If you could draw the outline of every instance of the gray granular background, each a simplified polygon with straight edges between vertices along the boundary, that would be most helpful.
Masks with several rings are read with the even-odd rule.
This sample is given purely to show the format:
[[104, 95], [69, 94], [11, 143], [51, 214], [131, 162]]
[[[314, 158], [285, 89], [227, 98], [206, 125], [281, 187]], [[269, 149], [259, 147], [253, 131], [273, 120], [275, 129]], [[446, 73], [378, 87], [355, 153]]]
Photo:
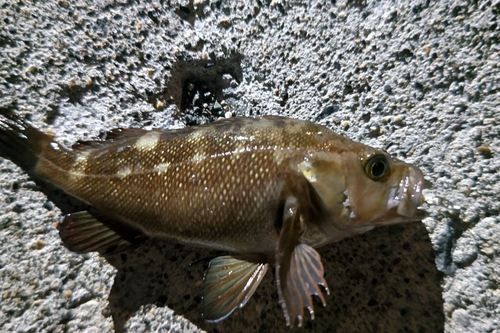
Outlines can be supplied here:
[[[223, 115], [275, 114], [316, 121], [352, 139], [383, 149], [422, 168], [434, 187], [426, 192], [428, 217], [421, 223], [382, 228], [320, 249], [331, 293], [324, 308], [316, 301], [316, 318], [298, 332], [500, 332], [500, 151], [500, 88], [499, 1], [205, 1], [201, 0], [181, 1], [0, 1], [0, 107], [11, 107], [68, 146], [79, 139], [90, 139], [116, 127], [173, 128], [209, 121]], [[0, 331], [5, 332], [155, 332], [287, 332], [271, 271], [248, 304], [220, 324], [208, 324], [201, 317], [201, 284], [205, 264], [186, 266], [214, 252], [154, 241], [110, 259], [72, 254], [62, 245], [55, 226], [64, 214], [77, 208], [55, 190], [38, 185], [9, 160], [0, 160]]]

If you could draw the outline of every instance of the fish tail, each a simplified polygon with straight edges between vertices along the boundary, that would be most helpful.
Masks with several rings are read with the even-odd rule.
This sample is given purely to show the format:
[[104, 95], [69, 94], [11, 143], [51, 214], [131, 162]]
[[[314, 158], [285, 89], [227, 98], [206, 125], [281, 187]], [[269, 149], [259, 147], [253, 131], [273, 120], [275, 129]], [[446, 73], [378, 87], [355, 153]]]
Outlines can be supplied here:
[[32, 125], [28, 123], [26, 119], [10, 109], [0, 108], [0, 156], [4, 157], [12, 161], [28, 172], [34, 169], [44, 148], [54, 142], [52, 136], [39, 130]]

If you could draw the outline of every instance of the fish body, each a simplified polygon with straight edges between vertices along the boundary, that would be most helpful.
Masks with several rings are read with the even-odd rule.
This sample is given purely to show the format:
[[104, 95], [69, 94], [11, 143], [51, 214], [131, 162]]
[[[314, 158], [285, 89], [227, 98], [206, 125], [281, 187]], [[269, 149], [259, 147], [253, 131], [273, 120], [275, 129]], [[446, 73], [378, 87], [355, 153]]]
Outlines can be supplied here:
[[220, 321], [247, 302], [271, 264], [275, 266], [280, 301], [288, 324], [302, 324], [305, 306], [313, 316], [312, 295], [317, 295], [325, 304], [322, 287], [328, 293], [320, 257], [315, 248], [371, 229], [376, 226], [420, 220], [424, 213], [417, 207], [423, 203], [423, 176], [419, 169], [391, 157], [386, 153], [348, 139], [312, 122], [279, 117], [231, 118], [200, 126], [174, 130], [117, 129], [109, 132], [105, 140], [78, 142], [70, 149], [58, 144], [51, 136], [36, 129], [15, 113], [4, 110], [0, 116], [0, 152], [40, 179], [49, 182], [92, 207], [91, 211], [67, 215], [59, 226], [60, 234], [67, 247], [76, 252], [97, 251], [105, 255], [126, 249], [134, 240], [124, 237], [121, 231], [130, 229], [147, 236], [226, 251], [231, 254], [212, 259], [204, 279], [204, 317], [210, 321]]

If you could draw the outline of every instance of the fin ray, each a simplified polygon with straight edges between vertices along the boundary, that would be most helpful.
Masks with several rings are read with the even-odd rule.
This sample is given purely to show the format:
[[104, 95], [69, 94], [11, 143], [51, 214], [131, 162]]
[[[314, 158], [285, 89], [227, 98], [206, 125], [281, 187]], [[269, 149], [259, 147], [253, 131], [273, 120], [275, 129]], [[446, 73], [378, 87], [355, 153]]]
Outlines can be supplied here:
[[329, 294], [329, 290], [326, 282], [323, 277], [324, 271], [320, 256], [313, 248], [299, 241], [302, 232], [301, 227], [301, 213], [295, 198], [290, 198], [284, 208], [290, 213], [286, 217], [278, 241], [276, 253], [276, 277], [280, 301], [288, 326], [293, 326], [297, 318], [298, 320], [298, 326], [301, 327], [304, 319], [304, 307], [308, 309], [312, 319], [314, 319], [314, 308], [312, 299], [312, 295], [317, 295], [325, 306], [326, 302], [320, 286], [324, 287], [326, 293]]
[[118, 145], [122, 144], [129, 139], [132, 143], [138, 138], [149, 132], [143, 129], [131, 128], [124, 129], [118, 128], [109, 131], [105, 133], [103, 139], [87, 140], [80, 140], [74, 143], [71, 148], [74, 152], [79, 153], [102, 149], [114, 145]]
[[203, 289], [203, 317], [210, 322], [217, 322], [224, 319], [228, 316], [235, 310], [243, 307], [254, 293], [268, 269], [268, 264], [264, 262], [264, 256], [258, 255], [252, 255], [250, 256], [222, 256], [212, 259], [210, 263], [204, 278]]
[[[9, 109], [0, 108], [0, 155], [11, 160], [29, 173], [32, 172], [39, 159], [42, 150], [54, 142], [52, 136], [37, 129], [33, 126], [22, 116]], [[63, 149], [63, 147], [58, 148]]]
[[87, 211], [82, 211], [77, 213], [67, 214], [58, 227], [59, 233], [62, 240], [66, 247], [70, 250], [77, 253], [86, 253], [96, 251], [105, 256], [121, 252], [137, 244], [138, 238], [126, 239], [120, 234], [109, 227], [114, 223], [103, 217], [97, 218]]

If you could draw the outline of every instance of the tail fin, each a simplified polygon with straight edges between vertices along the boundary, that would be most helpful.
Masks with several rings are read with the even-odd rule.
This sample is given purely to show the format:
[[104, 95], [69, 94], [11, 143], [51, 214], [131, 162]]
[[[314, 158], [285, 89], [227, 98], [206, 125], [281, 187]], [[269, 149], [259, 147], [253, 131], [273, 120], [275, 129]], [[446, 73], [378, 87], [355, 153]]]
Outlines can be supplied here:
[[9, 109], [0, 108], [0, 156], [4, 157], [12, 161], [28, 172], [33, 170], [41, 153], [43, 147], [54, 142], [52, 136], [37, 129], [26, 121], [26, 119]]

